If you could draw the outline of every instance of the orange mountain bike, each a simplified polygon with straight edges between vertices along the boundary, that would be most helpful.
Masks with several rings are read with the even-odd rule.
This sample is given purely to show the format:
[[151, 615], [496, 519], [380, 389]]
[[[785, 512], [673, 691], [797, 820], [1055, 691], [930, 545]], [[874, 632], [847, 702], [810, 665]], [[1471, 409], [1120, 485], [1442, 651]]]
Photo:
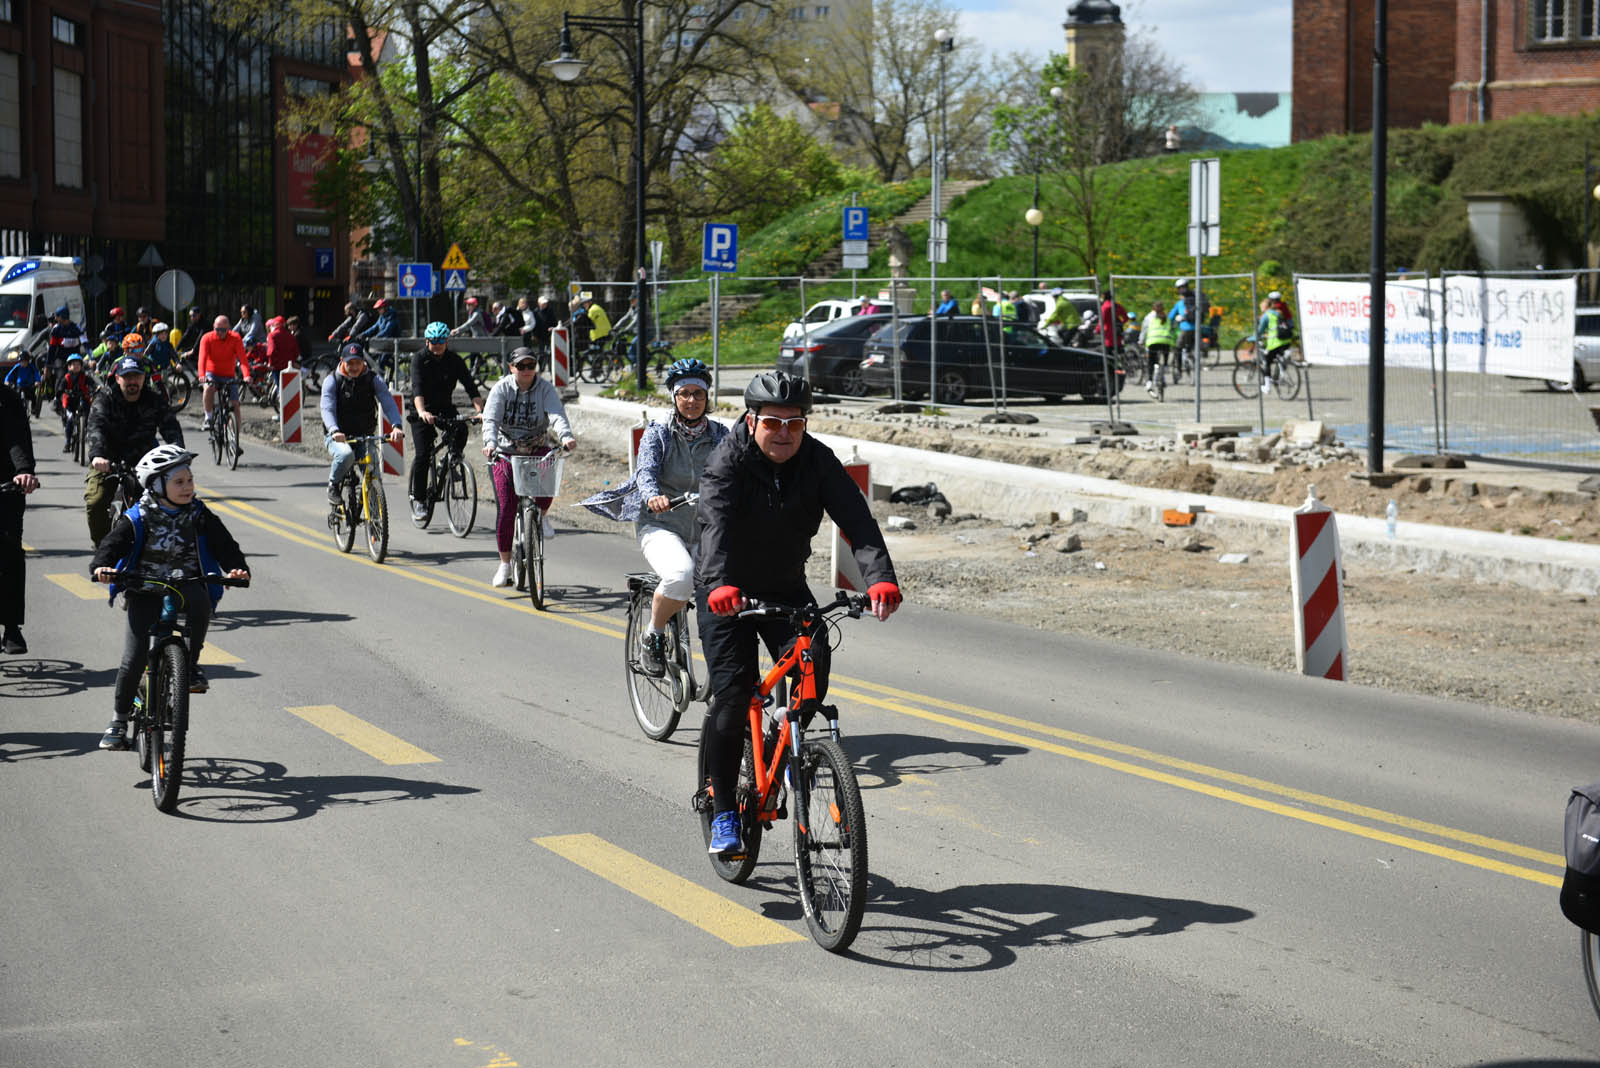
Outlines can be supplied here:
[[[797, 881], [807, 923], [814, 941], [829, 951], [844, 951], [856, 936], [863, 916], [867, 877], [867, 839], [861, 795], [855, 773], [839, 742], [838, 709], [819, 703], [812, 654], [813, 642], [827, 642], [830, 625], [840, 617], [859, 618], [870, 606], [868, 598], [839, 592], [831, 604], [794, 607], [752, 602], [738, 617], [787, 619], [797, 637], [757, 685], [750, 699], [747, 730], [737, 786], [743, 854], [710, 854], [711, 866], [723, 880], [743, 884], [757, 864], [762, 832], [788, 815], [787, 804], [792, 793]], [[714, 808], [708, 770], [709, 721], [702, 729], [693, 806], [700, 815], [705, 842], [711, 842]], [[827, 736], [808, 739], [805, 732], [819, 712], [827, 723]], [[782, 695], [786, 678], [793, 683], [787, 704]]]

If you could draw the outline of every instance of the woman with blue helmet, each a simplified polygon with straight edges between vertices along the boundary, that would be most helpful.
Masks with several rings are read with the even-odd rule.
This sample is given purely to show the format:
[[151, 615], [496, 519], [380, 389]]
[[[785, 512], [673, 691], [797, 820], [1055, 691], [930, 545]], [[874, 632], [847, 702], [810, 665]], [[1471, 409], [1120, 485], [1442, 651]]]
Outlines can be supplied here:
[[660, 578], [653, 597], [650, 627], [641, 638], [640, 661], [644, 672], [659, 677], [665, 674], [666, 624], [693, 597], [694, 549], [698, 541], [695, 509], [691, 505], [669, 510], [669, 498], [698, 490], [700, 475], [712, 450], [729, 432], [725, 425], [707, 417], [711, 374], [709, 368], [699, 359], [686, 358], [675, 361], [666, 371], [665, 382], [673, 400], [674, 412], [667, 422], [653, 422], [642, 435], [636, 465], [635, 486], [643, 505], [636, 523], [637, 540], [649, 566]]

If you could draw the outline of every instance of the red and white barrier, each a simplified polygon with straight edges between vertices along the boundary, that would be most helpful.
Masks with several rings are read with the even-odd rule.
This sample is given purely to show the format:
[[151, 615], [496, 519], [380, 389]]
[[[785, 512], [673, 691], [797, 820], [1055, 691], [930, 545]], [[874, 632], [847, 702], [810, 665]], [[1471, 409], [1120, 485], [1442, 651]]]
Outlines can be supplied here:
[[568, 329], [565, 325], [557, 325], [551, 329], [551, 377], [552, 383], [558, 391], [566, 391], [570, 386], [572, 378], [570, 348], [570, 337]]
[[302, 439], [302, 409], [303, 401], [300, 369], [294, 367], [288, 367], [279, 372], [280, 406], [280, 442], [285, 443], [300, 443]]
[[[404, 474], [404, 437], [397, 443], [389, 441], [387, 437], [394, 427], [385, 416], [380, 414], [381, 433], [386, 437], [381, 447], [382, 469], [383, 474], [398, 476]], [[404, 399], [399, 391], [392, 391], [392, 396], [397, 407], [404, 413]]]
[[638, 424], [630, 428], [628, 460], [630, 475], [636, 471], [637, 458], [642, 438], [649, 424], [649, 411], [644, 411]]
[[1292, 514], [1290, 562], [1294, 612], [1297, 669], [1301, 674], [1343, 681], [1347, 675], [1348, 645], [1342, 606], [1342, 567], [1334, 512], [1315, 497], [1315, 486], [1310, 486], [1306, 503]]
[[[854, 556], [850, 544], [836, 525], [829, 521], [832, 528], [832, 560], [833, 582], [836, 588], [863, 593], [867, 590], [867, 583]], [[870, 464], [860, 460], [858, 453], [853, 452], [850, 460], [843, 466], [866, 498], [870, 499]]]

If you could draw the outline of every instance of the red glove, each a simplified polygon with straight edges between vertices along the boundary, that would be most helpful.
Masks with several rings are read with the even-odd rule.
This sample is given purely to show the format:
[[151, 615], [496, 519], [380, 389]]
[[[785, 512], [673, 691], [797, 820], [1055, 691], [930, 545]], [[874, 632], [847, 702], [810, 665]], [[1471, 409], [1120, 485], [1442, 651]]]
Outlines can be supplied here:
[[725, 585], [712, 590], [708, 596], [708, 606], [713, 613], [719, 615], [726, 615], [731, 614], [739, 610], [743, 600], [742, 591], [737, 586]]
[[878, 582], [869, 587], [868, 596], [875, 608], [880, 601], [891, 609], [898, 608], [902, 601], [902, 595], [899, 586], [892, 582]]

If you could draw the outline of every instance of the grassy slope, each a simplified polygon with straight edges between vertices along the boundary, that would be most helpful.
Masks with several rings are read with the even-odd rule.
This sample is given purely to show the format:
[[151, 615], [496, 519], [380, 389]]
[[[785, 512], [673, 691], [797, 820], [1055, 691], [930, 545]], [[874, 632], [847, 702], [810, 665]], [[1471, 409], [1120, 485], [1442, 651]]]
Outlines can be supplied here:
[[[1495, 191], [1517, 199], [1546, 243], [1575, 259], [1582, 218], [1583, 141], [1600, 130], [1596, 118], [1525, 117], [1482, 125], [1391, 131], [1388, 196], [1388, 267], [1413, 269], [1476, 268], [1464, 194]], [[1292, 274], [1363, 272], [1369, 265], [1371, 138], [1355, 134], [1273, 149], [1221, 153], [1222, 254], [1206, 261], [1207, 274], [1259, 272], [1260, 289], [1287, 288]], [[1189, 159], [1157, 156], [1102, 169], [1101, 194], [1114, 193], [1117, 201], [1099, 273], [1174, 276], [1193, 270], [1185, 252]], [[1023, 217], [1034, 195], [1030, 176], [996, 180], [956, 201], [950, 212], [950, 261], [939, 269], [941, 277], [1025, 275], [1031, 266], [1032, 234]], [[835, 243], [844, 196], [803, 208], [751, 238], [741, 253], [741, 274], [789, 274]], [[723, 335], [722, 358], [733, 363], [773, 360], [782, 328], [800, 309], [797, 291], [776, 291]], [[1040, 274], [1062, 280], [1085, 273], [1062, 239], [1071, 223], [1063, 200], [1046, 179], [1041, 201]], [[1224, 341], [1250, 329], [1249, 283], [1218, 282], [1212, 296], [1225, 312]], [[1153, 299], [1170, 299], [1170, 282], [1119, 284], [1119, 300], [1141, 314]], [[884, 219], [916, 200], [926, 182], [880, 191], [873, 218]], [[926, 276], [926, 224], [909, 227], [913, 276]], [[806, 302], [851, 292], [847, 281], [827, 287], [806, 286]], [[886, 276], [887, 250], [876, 248], [865, 276]], [[709, 338], [679, 346], [683, 353], [709, 359]], [[952, 284], [965, 304], [976, 283]], [[730, 281], [724, 292], [759, 285]], [[1005, 287], [1025, 288], [1025, 282], [1008, 280]]]

